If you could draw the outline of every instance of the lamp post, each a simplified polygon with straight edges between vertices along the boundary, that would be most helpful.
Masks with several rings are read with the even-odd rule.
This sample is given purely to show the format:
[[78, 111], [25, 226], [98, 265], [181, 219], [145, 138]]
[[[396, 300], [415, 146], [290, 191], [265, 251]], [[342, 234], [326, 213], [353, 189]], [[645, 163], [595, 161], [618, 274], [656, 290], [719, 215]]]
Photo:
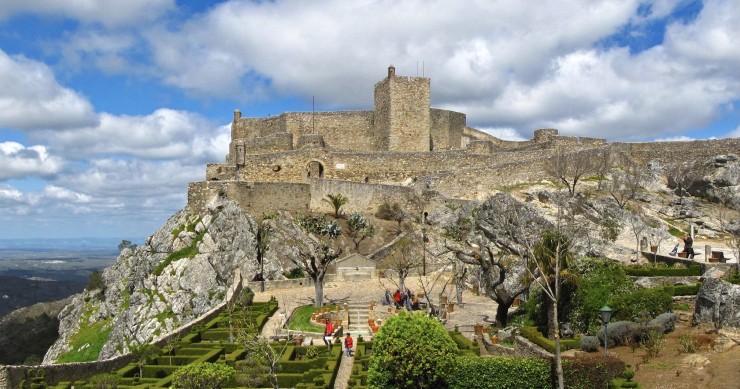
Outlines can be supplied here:
[[608, 347], [608, 324], [611, 318], [612, 314], [612, 309], [605, 305], [599, 310], [601, 319], [604, 324], [605, 328], [604, 341], [605, 355], [607, 355]]
[[428, 238], [426, 234], [426, 228], [422, 228], [422, 232], [423, 252], [423, 276], [426, 276], [426, 245], [428, 241]]

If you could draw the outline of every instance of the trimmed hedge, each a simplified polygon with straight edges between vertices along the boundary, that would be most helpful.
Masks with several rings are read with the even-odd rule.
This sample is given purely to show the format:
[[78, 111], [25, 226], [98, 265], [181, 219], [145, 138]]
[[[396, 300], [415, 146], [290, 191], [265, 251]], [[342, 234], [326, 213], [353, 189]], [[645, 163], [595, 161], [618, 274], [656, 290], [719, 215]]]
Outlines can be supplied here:
[[628, 276], [655, 277], [653, 276], [701, 276], [701, 267], [698, 265], [691, 265], [686, 268], [680, 269], [682, 268], [642, 268], [624, 267], [625, 271]]
[[694, 285], [686, 285], [670, 286], [663, 288], [666, 290], [673, 296], [686, 296], [697, 295], [701, 287], [701, 283], [698, 283]]
[[457, 331], [449, 332], [450, 336], [457, 345], [459, 350], [458, 352], [460, 355], [471, 354], [476, 356], [480, 356], [480, 348], [470, 340], [461, 333]]
[[[523, 326], [521, 329], [521, 335], [533, 343], [553, 354], [555, 353], [555, 341], [545, 337], [540, 333], [536, 327]], [[560, 346], [561, 352], [567, 350], [580, 348], [580, 338], [568, 339], [560, 339]]]
[[463, 356], [457, 358], [455, 367], [452, 373], [448, 378], [449, 388], [454, 389], [460, 388], [469, 389], [485, 389], [489, 388], [514, 389], [522, 388], [545, 389], [551, 388], [551, 364], [547, 360], [532, 358], [518, 358], [500, 357], [486, 358]]
[[607, 356], [600, 354], [580, 354], [575, 357], [567, 357], [563, 358], [563, 370], [565, 386], [570, 389], [583, 389], [604, 388], [614, 379], [620, 377], [625, 368], [625, 363], [613, 356]]

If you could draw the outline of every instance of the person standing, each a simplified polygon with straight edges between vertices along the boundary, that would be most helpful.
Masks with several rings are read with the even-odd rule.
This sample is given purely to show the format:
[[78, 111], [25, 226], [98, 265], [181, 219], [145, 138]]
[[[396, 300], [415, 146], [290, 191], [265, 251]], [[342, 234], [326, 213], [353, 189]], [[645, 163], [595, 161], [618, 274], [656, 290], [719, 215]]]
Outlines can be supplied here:
[[333, 341], [333, 337], [332, 337], [334, 329], [333, 330], [333, 325], [330, 319], [327, 319], [324, 332], [324, 342], [327, 346], [330, 352]]
[[344, 342], [346, 354], [347, 357], [351, 357], [351, 354], [353, 346], [353, 340], [349, 332], [347, 334]]
[[687, 257], [691, 259], [693, 259], [695, 255], [695, 253], [693, 249], [693, 240], [690, 234], [687, 234], [683, 236], [684, 246], [683, 252], [687, 253]]

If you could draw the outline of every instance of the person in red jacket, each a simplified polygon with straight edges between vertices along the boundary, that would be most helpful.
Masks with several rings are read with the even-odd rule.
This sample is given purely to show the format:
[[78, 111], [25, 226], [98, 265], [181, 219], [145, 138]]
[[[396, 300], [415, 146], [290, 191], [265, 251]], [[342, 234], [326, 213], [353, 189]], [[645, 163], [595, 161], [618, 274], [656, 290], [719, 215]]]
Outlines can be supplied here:
[[401, 307], [401, 294], [398, 288], [394, 294], [394, 299], [396, 309]]
[[353, 340], [349, 332], [348, 332], [344, 342], [346, 354], [347, 357], [351, 357], [351, 354], [353, 346]]
[[329, 350], [330, 352], [333, 341], [333, 330], [334, 332], [333, 325], [331, 321], [332, 320], [327, 320], [326, 322], [324, 334], [324, 342], [327, 346]]

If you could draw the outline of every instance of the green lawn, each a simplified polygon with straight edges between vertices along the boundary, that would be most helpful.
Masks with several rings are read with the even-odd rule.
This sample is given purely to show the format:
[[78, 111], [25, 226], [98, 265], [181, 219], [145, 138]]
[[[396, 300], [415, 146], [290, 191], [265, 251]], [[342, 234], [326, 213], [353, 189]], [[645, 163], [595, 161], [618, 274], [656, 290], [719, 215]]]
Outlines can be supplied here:
[[[307, 305], [296, 308], [287, 325], [288, 329], [297, 331], [312, 332], [323, 332], [324, 327], [315, 325], [311, 323], [310, 319], [312, 315], [317, 309], [312, 305]], [[329, 307], [333, 312], [336, 308], [336, 305], [326, 305], [323, 307]]]

